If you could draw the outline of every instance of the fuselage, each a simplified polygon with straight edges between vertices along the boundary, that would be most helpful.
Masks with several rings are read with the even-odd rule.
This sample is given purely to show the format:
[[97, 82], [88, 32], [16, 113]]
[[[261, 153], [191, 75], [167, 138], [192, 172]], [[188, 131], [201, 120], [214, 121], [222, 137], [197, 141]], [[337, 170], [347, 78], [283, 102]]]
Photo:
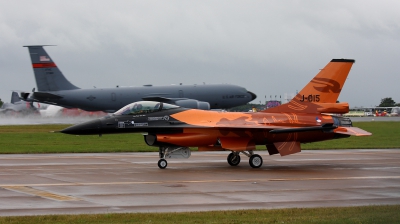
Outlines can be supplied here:
[[[73, 126], [62, 131], [63, 133], [83, 135], [98, 134], [144, 133], [146, 142], [150, 145], [169, 145], [191, 147], [206, 146], [215, 145], [220, 139], [227, 138], [234, 138], [247, 139], [256, 145], [262, 145], [271, 144], [275, 142], [298, 142], [302, 143], [326, 140], [341, 137], [339, 134], [335, 134], [332, 130], [328, 131], [314, 130], [315, 131], [284, 133], [271, 133], [270, 131], [274, 129], [320, 127], [324, 124], [330, 124], [341, 125], [340, 119], [329, 115], [313, 114], [266, 113], [262, 112], [255, 113], [249, 112], [242, 113], [236, 112], [208, 111], [175, 107], [159, 110], [152, 110], [153, 106], [149, 106], [150, 110], [137, 113], [128, 114], [127, 110], [132, 107], [126, 106], [127, 109], [122, 109], [114, 114], [95, 120]], [[154, 142], [149, 144], [149, 140]]]
[[89, 111], [102, 111], [113, 112], [132, 102], [140, 101], [148, 97], [158, 97], [178, 99], [178, 98], [187, 99], [194, 99], [200, 101], [204, 101], [210, 103], [210, 109], [229, 108], [245, 104], [253, 100], [256, 96], [242, 87], [234, 85], [222, 84], [214, 84], [212, 85], [209, 84], [205, 85], [182, 85], [160, 86], [127, 87], [111, 88], [76, 89], [72, 90], [48, 91], [47, 93], [54, 94], [63, 97], [59, 99], [54, 98], [50, 99], [45, 99], [46, 103], [72, 108], [80, 108]]

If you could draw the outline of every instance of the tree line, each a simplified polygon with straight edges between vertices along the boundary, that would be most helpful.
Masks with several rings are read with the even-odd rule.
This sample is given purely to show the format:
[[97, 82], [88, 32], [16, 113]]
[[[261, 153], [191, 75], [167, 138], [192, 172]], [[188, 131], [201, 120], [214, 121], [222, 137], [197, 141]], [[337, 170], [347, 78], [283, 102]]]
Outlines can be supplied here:
[[400, 103], [396, 103], [391, 97], [388, 97], [381, 99], [381, 103], [380, 101], [379, 107], [393, 107], [400, 106]]

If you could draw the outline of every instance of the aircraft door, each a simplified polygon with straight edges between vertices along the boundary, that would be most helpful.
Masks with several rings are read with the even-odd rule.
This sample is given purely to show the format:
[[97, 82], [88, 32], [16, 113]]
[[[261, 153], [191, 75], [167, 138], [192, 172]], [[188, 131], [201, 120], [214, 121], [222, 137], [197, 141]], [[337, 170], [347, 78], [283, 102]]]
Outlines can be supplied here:
[[183, 90], [179, 90], [178, 93], [178, 97], [180, 98], [184, 98], [184, 94]]
[[111, 100], [112, 102], [116, 102], [116, 94], [115, 93], [111, 93]]

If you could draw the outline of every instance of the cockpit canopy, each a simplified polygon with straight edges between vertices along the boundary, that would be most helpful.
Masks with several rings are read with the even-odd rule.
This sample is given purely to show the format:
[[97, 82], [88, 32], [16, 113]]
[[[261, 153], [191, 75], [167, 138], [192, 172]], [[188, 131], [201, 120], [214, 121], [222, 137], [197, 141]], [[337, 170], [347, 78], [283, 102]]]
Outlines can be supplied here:
[[127, 105], [122, 108], [113, 114], [116, 115], [133, 115], [150, 113], [159, 111], [163, 110], [167, 110], [177, 108], [179, 108], [179, 106], [166, 103], [150, 101], [139, 101]]

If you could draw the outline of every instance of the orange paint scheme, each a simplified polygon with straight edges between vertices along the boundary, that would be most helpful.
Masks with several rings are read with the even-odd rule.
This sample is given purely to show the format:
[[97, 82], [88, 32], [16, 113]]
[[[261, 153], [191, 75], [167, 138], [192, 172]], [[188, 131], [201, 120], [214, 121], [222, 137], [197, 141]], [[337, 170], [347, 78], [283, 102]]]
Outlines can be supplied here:
[[322, 119], [320, 123], [332, 123], [332, 119], [331, 116], [322, 116], [319, 114], [306, 114], [284, 113], [267, 113], [259, 112], [255, 113], [251, 112], [246, 112], [242, 113], [238, 112], [219, 112], [190, 109], [171, 115], [171, 117], [188, 124], [195, 126], [208, 127], [212, 127], [216, 128], [221, 127], [244, 128], [270, 128], [293, 127], [297, 127], [318, 125], [315, 118], [318, 116]]
[[210, 151], [227, 150], [231, 151], [227, 159], [230, 165], [235, 166], [239, 164], [240, 160], [239, 152], [249, 157], [250, 166], [257, 168], [262, 165], [262, 158], [254, 152], [257, 145], [265, 145], [270, 155], [277, 154], [284, 156], [300, 152], [302, 143], [308, 143], [352, 136], [367, 136], [372, 134], [352, 126], [351, 119], [330, 114], [347, 113], [349, 109], [348, 103], [337, 103], [338, 97], [350, 70], [355, 61], [350, 59], [333, 59], [288, 103], [259, 112], [223, 112], [188, 109], [156, 102], [135, 102], [134, 105], [151, 105], [150, 108], [154, 108], [151, 113], [116, 115], [96, 121], [92, 121], [63, 130], [62, 133], [74, 134], [78, 133], [89, 134], [138, 132], [145, 133], [145, 140], [148, 145], [159, 147], [159, 167], [163, 169], [167, 166], [166, 157], [188, 157], [190, 149], [181, 147], [198, 147], [199, 151]]
[[[328, 107], [332, 110], [340, 109], [340, 111], [346, 111], [346, 104], [336, 104], [338, 98], [352, 66], [355, 61], [346, 59], [334, 59], [329, 63], [288, 103], [280, 106], [268, 109], [267, 112], [279, 112], [277, 113], [286, 112], [309, 113], [314, 113], [318, 111], [326, 113]], [[332, 114], [336, 112], [328, 112]], [[348, 103], [347, 105], [347, 112], [348, 110]]]
[[[201, 146], [201, 150], [228, 150], [237, 151], [254, 150], [256, 145], [267, 145], [269, 152], [279, 153], [283, 156], [301, 151], [300, 147], [300, 143], [320, 141], [340, 137], [334, 134], [354, 135], [357, 136], [370, 135], [370, 133], [354, 127], [340, 127], [323, 129], [322, 124], [329, 124], [334, 125], [335, 121], [333, 117], [325, 113], [347, 113], [349, 109], [348, 103], [336, 103], [341, 90], [352, 66], [355, 60], [339, 59], [334, 59], [323, 69], [288, 103], [256, 113], [250, 112], [241, 113], [235, 112], [222, 112], [206, 111], [190, 109], [177, 113], [171, 115], [174, 119], [194, 127], [184, 129], [184, 133], [190, 133], [193, 135], [208, 135], [207, 141], [193, 141], [191, 145], [184, 141], [185, 145], [196, 146]], [[279, 130], [271, 134], [270, 130]], [[280, 131], [284, 129], [288, 131]], [[209, 145], [210, 141], [213, 145]], [[218, 145], [214, 145], [217, 141]]]

